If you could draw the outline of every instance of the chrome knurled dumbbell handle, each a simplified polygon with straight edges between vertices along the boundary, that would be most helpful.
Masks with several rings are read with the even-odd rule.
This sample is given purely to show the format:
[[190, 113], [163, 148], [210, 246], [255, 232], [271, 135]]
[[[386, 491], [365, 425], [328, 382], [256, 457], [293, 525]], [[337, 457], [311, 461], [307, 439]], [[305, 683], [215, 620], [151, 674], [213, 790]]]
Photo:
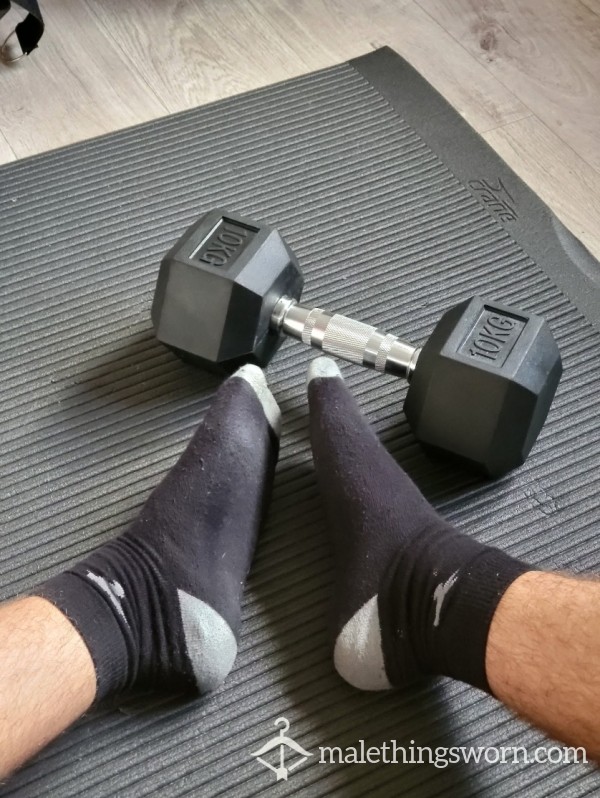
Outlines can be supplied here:
[[410, 379], [416, 365], [420, 350], [393, 335], [384, 333], [372, 326], [338, 314], [332, 315], [318, 308], [306, 308], [287, 297], [282, 297], [276, 304], [271, 319], [271, 324], [274, 329], [298, 339], [309, 345], [335, 357], [383, 372]]

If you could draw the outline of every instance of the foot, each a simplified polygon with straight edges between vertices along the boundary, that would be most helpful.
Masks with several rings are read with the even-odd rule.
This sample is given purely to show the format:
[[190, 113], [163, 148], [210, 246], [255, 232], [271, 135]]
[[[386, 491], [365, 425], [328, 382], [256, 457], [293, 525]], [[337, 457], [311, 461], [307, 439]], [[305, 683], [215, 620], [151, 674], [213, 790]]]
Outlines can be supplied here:
[[335, 558], [334, 603], [331, 624], [334, 665], [343, 678], [358, 689], [375, 690], [404, 685], [426, 674], [445, 674], [489, 691], [485, 670], [485, 649], [491, 618], [502, 595], [515, 578], [530, 568], [496, 549], [481, 544], [458, 531], [441, 518], [382, 445], [359, 410], [333, 360], [320, 357], [311, 363], [308, 378], [311, 441], [318, 481], [326, 512]]
[[76, 628], [89, 649], [95, 667], [97, 683], [96, 700], [134, 686], [204, 693], [218, 687], [229, 672], [236, 656], [242, 593], [271, 485], [278, 452], [280, 412], [259, 367], [246, 365], [222, 385], [207, 415], [177, 463], [149, 497], [139, 516], [125, 533], [101, 547], [62, 574], [39, 586], [34, 592], [57, 606]]

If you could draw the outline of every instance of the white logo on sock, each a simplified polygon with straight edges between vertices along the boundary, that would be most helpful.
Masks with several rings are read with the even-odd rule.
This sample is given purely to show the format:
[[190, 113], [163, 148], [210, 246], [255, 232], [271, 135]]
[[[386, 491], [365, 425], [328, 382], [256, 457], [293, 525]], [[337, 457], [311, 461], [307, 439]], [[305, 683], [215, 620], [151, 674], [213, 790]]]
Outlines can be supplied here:
[[121, 605], [121, 601], [125, 595], [122, 585], [115, 580], [109, 582], [103, 577], [88, 571], [86, 576], [101, 588], [126, 623], [127, 621], [125, 614]]
[[437, 585], [433, 595], [433, 599], [436, 603], [436, 610], [433, 625], [436, 628], [439, 624], [442, 605], [447, 594], [456, 582], [458, 574], [458, 569], [444, 582]]

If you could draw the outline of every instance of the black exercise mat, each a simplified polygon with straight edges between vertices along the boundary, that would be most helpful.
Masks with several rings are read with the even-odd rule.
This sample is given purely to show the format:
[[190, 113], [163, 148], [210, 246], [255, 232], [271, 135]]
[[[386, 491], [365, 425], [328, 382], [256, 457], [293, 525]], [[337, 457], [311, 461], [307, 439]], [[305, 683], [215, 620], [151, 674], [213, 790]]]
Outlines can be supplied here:
[[[600, 563], [597, 544], [599, 460], [597, 399], [600, 388], [598, 264], [509, 169], [420, 76], [386, 48], [354, 62], [1, 168], [0, 173], [0, 256], [2, 272], [1, 499], [0, 583], [3, 597], [14, 596], [116, 534], [132, 519], [147, 493], [176, 458], [211, 400], [218, 379], [182, 363], [153, 339], [149, 310], [160, 257], [198, 214], [216, 205], [278, 225], [299, 255], [306, 273], [305, 301], [346, 313], [422, 342], [447, 306], [476, 293], [539, 312], [548, 318], [564, 355], [565, 374], [547, 424], [526, 465], [494, 484], [428, 458], [413, 439], [401, 412], [404, 383], [344, 364], [347, 380], [387, 445], [445, 515], [474, 536], [542, 566], [594, 570]], [[406, 692], [362, 694], [345, 685], [333, 671], [325, 634], [332, 565], [309, 453], [304, 385], [309, 351], [290, 340], [271, 365], [268, 377], [284, 413], [282, 449], [271, 511], [260, 542], [244, 607], [243, 640], [235, 669], [220, 692], [196, 703], [139, 697], [96, 712], [53, 744], [3, 788], [5, 796], [284, 796], [584, 795], [599, 790], [599, 777], [585, 766], [528, 764], [396, 765], [318, 764], [318, 746], [376, 745], [394, 739], [403, 746], [525, 746], [531, 750], [546, 741], [482, 693], [447, 680]], [[314, 755], [280, 782], [251, 755], [277, 732], [273, 722], [282, 715], [291, 722], [290, 735]]]

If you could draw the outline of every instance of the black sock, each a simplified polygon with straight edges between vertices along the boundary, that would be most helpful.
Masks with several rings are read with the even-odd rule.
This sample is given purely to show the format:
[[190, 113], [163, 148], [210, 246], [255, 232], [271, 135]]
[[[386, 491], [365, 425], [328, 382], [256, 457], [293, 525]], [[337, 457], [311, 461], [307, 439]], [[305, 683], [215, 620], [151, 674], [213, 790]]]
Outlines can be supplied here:
[[310, 364], [308, 389], [311, 441], [320, 490], [324, 502], [333, 544], [336, 570], [332, 624], [334, 663], [341, 676], [358, 688], [372, 690], [404, 685], [427, 673], [450, 676], [489, 691], [485, 670], [485, 651], [491, 619], [503, 593], [518, 576], [531, 568], [494, 548], [485, 546], [454, 529], [436, 513], [414, 484], [383, 447], [357, 407], [334, 362], [321, 357]]
[[204, 693], [217, 687], [229, 672], [236, 656], [241, 597], [271, 483], [278, 452], [279, 409], [259, 368], [246, 365], [221, 386], [211, 407], [180, 459], [149, 497], [139, 516], [125, 533], [101, 547], [80, 562], [32, 591], [54, 603], [75, 626], [89, 649], [96, 670], [97, 684], [96, 700], [134, 686]]

